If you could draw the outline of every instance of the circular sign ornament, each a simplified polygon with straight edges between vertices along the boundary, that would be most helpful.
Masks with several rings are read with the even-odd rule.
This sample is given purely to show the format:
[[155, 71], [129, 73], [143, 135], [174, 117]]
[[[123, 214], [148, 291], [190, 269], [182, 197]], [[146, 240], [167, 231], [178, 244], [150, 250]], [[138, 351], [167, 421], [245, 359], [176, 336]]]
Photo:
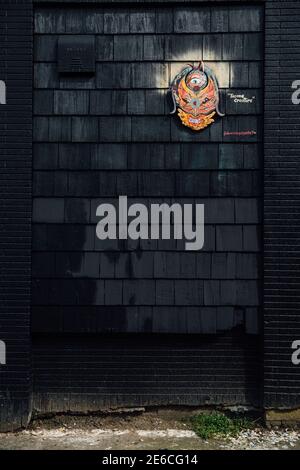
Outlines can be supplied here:
[[201, 62], [198, 66], [187, 64], [181, 72], [177, 74], [172, 83], [170, 88], [171, 90], [174, 108], [170, 114], [174, 114], [178, 108], [178, 115], [181, 120], [182, 124], [196, 131], [202, 130], [214, 122], [215, 115], [224, 116], [219, 109], [219, 90], [217, 80], [213, 72]]

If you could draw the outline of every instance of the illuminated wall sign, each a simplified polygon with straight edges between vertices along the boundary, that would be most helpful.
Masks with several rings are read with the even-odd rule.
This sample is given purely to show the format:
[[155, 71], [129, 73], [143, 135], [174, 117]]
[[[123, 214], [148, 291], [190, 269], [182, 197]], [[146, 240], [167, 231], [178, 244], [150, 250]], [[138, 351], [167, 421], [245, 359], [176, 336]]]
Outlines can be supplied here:
[[184, 68], [174, 79], [171, 85], [171, 90], [174, 106], [174, 108], [170, 114], [174, 114], [178, 108], [178, 114], [183, 124], [195, 131], [202, 130], [214, 122], [215, 115], [223, 116], [219, 109], [219, 91], [217, 81], [213, 72], [202, 62], [197, 66], [187, 64]]
[[2, 80], [0, 80], [0, 104], [6, 104], [6, 85], [4, 81]]

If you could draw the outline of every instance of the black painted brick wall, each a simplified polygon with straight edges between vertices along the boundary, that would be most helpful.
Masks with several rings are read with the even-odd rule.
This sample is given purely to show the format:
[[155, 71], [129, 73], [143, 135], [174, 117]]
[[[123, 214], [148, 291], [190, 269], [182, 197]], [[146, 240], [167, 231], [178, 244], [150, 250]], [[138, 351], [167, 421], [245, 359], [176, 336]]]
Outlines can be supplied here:
[[34, 343], [35, 379], [34, 407], [37, 412], [97, 411], [101, 408], [108, 408], [121, 406], [186, 405], [223, 404], [233, 405], [241, 403], [253, 405], [259, 403], [260, 395], [259, 381], [260, 377], [260, 359], [257, 352], [259, 346], [256, 335], [188, 335], [139, 335], [130, 336], [66, 336], [53, 338], [48, 336], [36, 337]]
[[292, 351], [291, 346], [293, 341], [300, 339], [299, 266], [299, 160], [300, 142], [299, 138], [300, 108], [292, 104], [291, 98], [292, 92], [291, 83], [299, 78], [300, 72], [299, 52], [300, 44], [300, 3], [296, 1], [268, 1], [266, 7], [266, 46], [265, 103], [265, 193], [264, 262], [265, 284], [264, 292], [265, 314], [265, 407], [295, 407], [300, 405], [300, 367], [292, 364], [291, 357]]
[[[257, 337], [231, 333], [205, 336], [119, 336], [68, 336], [67, 332], [98, 332], [115, 324], [120, 329], [120, 313], [110, 306], [110, 320], [107, 325], [98, 322], [94, 311], [81, 310], [89, 318], [84, 322], [82, 313], [72, 314], [72, 307], [52, 310], [53, 316], [34, 314], [35, 407], [40, 410], [96, 409], [103, 405], [170, 403], [244, 402], [257, 403], [259, 387], [259, 346]], [[299, 406], [299, 369], [290, 362], [290, 346], [299, 331], [298, 281], [297, 188], [297, 128], [298, 110], [290, 101], [290, 83], [298, 77], [298, 1], [266, 1], [265, 100], [265, 264], [265, 407]], [[1, 39], [5, 42], [1, 49], [1, 78], [8, 83], [8, 104], [0, 109], [2, 122], [1, 137], [2, 202], [1, 207], [1, 337], [8, 345], [8, 367], [1, 367], [0, 398], [0, 415], [1, 429], [11, 429], [26, 423], [29, 415], [30, 375], [29, 307], [30, 291], [28, 281], [30, 266], [30, 191], [31, 127], [30, 120], [31, 98], [30, 73], [31, 47], [30, 31], [31, 13], [30, 1], [7, 2], [1, 2]], [[99, 170], [96, 157], [92, 168], [92, 147], [89, 147], [88, 159], [81, 160], [79, 146], [73, 148], [72, 161], [54, 136], [70, 135], [60, 133], [58, 123], [53, 120], [44, 134], [54, 140], [44, 148], [44, 153], [35, 152], [36, 170], [49, 170], [38, 166], [47, 163], [55, 171], [59, 162], [63, 162], [62, 170]], [[36, 114], [50, 119], [49, 108], [75, 117], [85, 109], [85, 93], [81, 98], [81, 111], [73, 104], [66, 110], [59, 101], [44, 89], [43, 100], [36, 99]], [[65, 206], [62, 220], [49, 231], [49, 218], [44, 221], [48, 226], [39, 241], [41, 258], [56, 272], [56, 265], [52, 253], [55, 248], [55, 235], [48, 254], [44, 247], [60, 228], [62, 247], [70, 238], [60, 222], [65, 222]], [[127, 89], [126, 110], [131, 110], [130, 119], [139, 113], [149, 113], [149, 106], [162, 114], [162, 104], [151, 95], [146, 100], [146, 93], [141, 93], [138, 108]], [[195, 161], [191, 156], [184, 157], [183, 142], [180, 147], [177, 166], [173, 168], [176, 153], [164, 152], [164, 169], [182, 169], [182, 162]], [[141, 170], [152, 168], [161, 171], [155, 158], [147, 154]], [[221, 28], [228, 24], [225, 7], [219, 7], [218, 21]], [[116, 163], [115, 157], [107, 160], [105, 169], [123, 170], [122, 162]], [[243, 88], [253, 73], [243, 74], [244, 67], [241, 63], [238, 75]], [[85, 211], [80, 209], [75, 215], [76, 229], [80, 228], [80, 216], [85, 223]], [[83, 237], [78, 246], [75, 235], [71, 252], [81, 249]], [[229, 307], [230, 317], [220, 315], [218, 319], [230, 318], [228, 328], [235, 324]], [[79, 125], [81, 120], [71, 119], [71, 133]], [[132, 159], [132, 170], [140, 163], [137, 152]], [[126, 377], [121, 395], [117, 380]], [[116, 103], [116, 95], [107, 93], [106, 100]], [[207, 333], [218, 330], [205, 321]], [[50, 84], [56, 78], [48, 64]], [[125, 106], [120, 93], [118, 110]], [[202, 171], [216, 171], [215, 167], [203, 167]], [[133, 331], [144, 330], [144, 321], [141, 326], [135, 326]], [[85, 140], [86, 129], [81, 130], [81, 139]], [[22, 62], [17, 54], [17, 47], [22, 53]], [[127, 149], [125, 160], [127, 165], [130, 154]], [[245, 160], [255, 162], [251, 154]], [[120, 145], [115, 155], [122, 154]], [[58, 331], [65, 332], [61, 337], [57, 336]], [[184, 318], [179, 310], [177, 318]], [[66, 195], [61, 188], [61, 198]], [[176, 386], [171, 379], [176, 376]], [[124, 330], [129, 328], [126, 320]], [[103, 376], [109, 385], [104, 385]], [[170, 331], [168, 321], [165, 328]]]
[[26, 424], [29, 416], [31, 387], [30, 358], [30, 319], [31, 249], [31, 206], [32, 154], [32, 4], [28, 0], [13, 1], [0, 1], [0, 80], [6, 81], [7, 93], [7, 103], [0, 105], [0, 249], [0, 339], [6, 343], [7, 363], [0, 366], [0, 430], [9, 430]]
[[[263, 10], [258, 6], [194, 6], [158, 8], [134, 7], [63, 7], [57, 6], [35, 7], [34, 94], [33, 307], [32, 312], [35, 408], [39, 410], [95, 409], [103, 405], [237, 403], [258, 403], [260, 374], [259, 360], [260, 340], [257, 335], [261, 321], [261, 258], [262, 132]], [[145, 242], [101, 242], [95, 238], [97, 204], [127, 194], [131, 201], [154, 202], [204, 202], [206, 209], [205, 247], [203, 251], [187, 253], [182, 245], [171, 241]], [[196, 62], [202, 59], [217, 72], [222, 94], [222, 107], [227, 115], [202, 133], [192, 133], [179, 124], [177, 118], [169, 116], [170, 108], [166, 93], [172, 78], [188, 61]], [[64, 77], [57, 75], [56, 46], [59, 36], [66, 35], [94, 35], [96, 42], [96, 73], [94, 77]], [[228, 96], [229, 91], [256, 97], [252, 105], [235, 105]], [[256, 134], [250, 137], [224, 137], [224, 131], [254, 130]], [[140, 333], [132, 336], [101, 336], [108, 331], [116, 333]]]

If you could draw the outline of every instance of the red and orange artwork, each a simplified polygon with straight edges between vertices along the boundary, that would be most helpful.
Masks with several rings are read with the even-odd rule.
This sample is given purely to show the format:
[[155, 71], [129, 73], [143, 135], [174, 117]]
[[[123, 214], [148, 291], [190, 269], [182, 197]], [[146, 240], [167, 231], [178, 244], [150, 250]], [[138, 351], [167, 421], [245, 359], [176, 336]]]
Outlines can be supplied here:
[[174, 79], [171, 85], [171, 91], [173, 100], [174, 108], [170, 114], [174, 114], [178, 109], [178, 115], [184, 125], [195, 131], [202, 130], [214, 122], [216, 115], [223, 116], [219, 109], [219, 90], [217, 80], [213, 72], [201, 62], [198, 66], [187, 64], [184, 68]]

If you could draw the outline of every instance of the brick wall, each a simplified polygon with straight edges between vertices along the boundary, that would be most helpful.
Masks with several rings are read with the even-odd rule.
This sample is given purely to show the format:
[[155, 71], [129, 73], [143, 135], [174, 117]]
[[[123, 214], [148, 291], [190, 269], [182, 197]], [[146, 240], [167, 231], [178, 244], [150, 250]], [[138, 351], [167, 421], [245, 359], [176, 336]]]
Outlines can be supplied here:
[[266, 46], [265, 103], [265, 161], [264, 264], [265, 346], [265, 404], [267, 408], [285, 407], [286, 408], [300, 406], [300, 367], [292, 364], [291, 358], [292, 352], [291, 346], [293, 341], [300, 339], [299, 287], [299, 153], [300, 148], [299, 137], [300, 110], [298, 106], [293, 105], [291, 100], [292, 90], [291, 85], [293, 81], [299, 79], [300, 71], [299, 65], [300, 29], [299, 23], [300, 13], [300, 5], [298, 1], [268, 1], [266, 7]]
[[6, 365], [0, 365], [0, 430], [9, 430], [26, 424], [28, 419], [31, 386], [30, 361], [30, 313], [31, 253], [31, 217], [32, 115], [32, 7], [30, 1], [7, 1], [0, 1], [0, 79], [6, 82], [6, 104], [0, 104], [0, 201], [0, 339], [6, 343]]

